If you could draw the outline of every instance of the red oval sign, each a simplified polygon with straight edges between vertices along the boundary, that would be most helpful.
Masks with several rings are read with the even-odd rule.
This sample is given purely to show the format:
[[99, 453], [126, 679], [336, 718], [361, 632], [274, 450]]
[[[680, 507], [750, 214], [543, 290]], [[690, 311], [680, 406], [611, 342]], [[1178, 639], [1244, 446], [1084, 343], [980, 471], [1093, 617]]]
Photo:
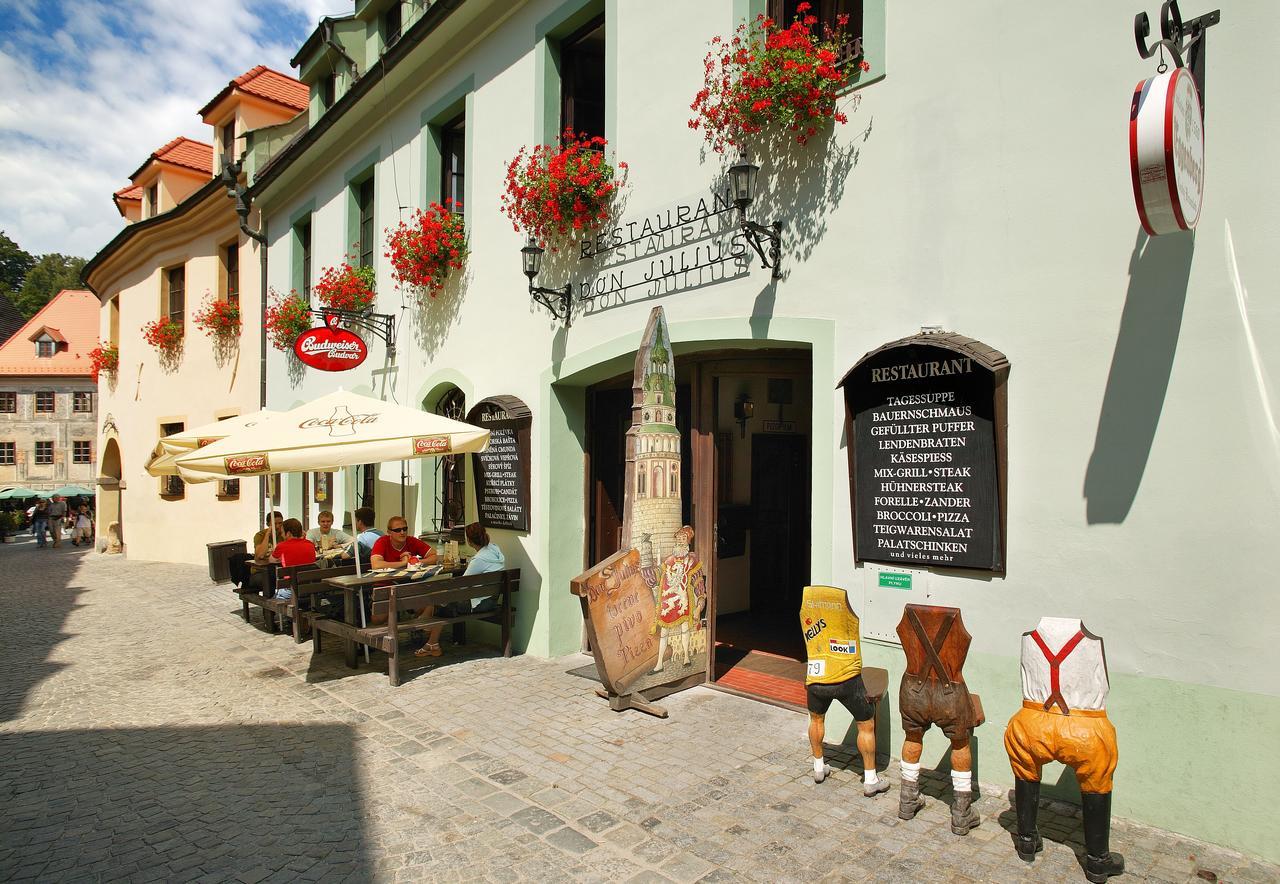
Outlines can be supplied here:
[[310, 329], [299, 336], [294, 343], [294, 353], [305, 365], [325, 371], [343, 371], [352, 369], [360, 365], [368, 355], [368, 347], [362, 339], [350, 331], [334, 327], [319, 327]]

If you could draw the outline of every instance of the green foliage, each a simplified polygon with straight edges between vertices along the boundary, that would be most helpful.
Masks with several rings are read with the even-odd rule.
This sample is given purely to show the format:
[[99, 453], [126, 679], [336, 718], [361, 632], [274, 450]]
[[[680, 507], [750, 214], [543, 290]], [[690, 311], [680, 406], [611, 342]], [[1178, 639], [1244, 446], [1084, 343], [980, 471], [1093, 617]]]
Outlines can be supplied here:
[[86, 262], [83, 258], [52, 253], [40, 256], [28, 271], [20, 287], [11, 298], [14, 304], [25, 317], [30, 318], [54, 297], [62, 289], [81, 287], [81, 272]]
[[20, 289], [25, 278], [36, 261], [35, 257], [20, 247], [2, 231], [0, 231], [0, 292], [13, 293]]

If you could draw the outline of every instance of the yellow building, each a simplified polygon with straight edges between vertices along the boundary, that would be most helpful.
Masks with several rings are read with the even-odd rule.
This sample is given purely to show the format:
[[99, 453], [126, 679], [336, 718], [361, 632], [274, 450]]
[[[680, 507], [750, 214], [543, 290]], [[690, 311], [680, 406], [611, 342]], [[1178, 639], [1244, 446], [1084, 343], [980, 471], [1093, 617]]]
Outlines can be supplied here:
[[[213, 130], [213, 145], [178, 137], [150, 155], [131, 177], [131, 185], [112, 196], [127, 225], [87, 264], [83, 276], [101, 304], [100, 331], [103, 346], [117, 350], [118, 367], [99, 378], [99, 520], [104, 536], [114, 521], [130, 557], [149, 560], [200, 563], [207, 560], [206, 543], [249, 536], [259, 519], [258, 484], [241, 488], [237, 480], [189, 486], [176, 477], [153, 478], [145, 468], [161, 436], [259, 409], [262, 404], [262, 294], [256, 241], [247, 233], [227, 188], [235, 185], [235, 166], [250, 129], [288, 123], [307, 107], [307, 88], [292, 78], [260, 66], [233, 80], [199, 112]], [[198, 322], [201, 314], [220, 304], [216, 309], [238, 308], [241, 321], [226, 334], [215, 334]], [[174, 346], [158, 347], [147, 336], [168, 335]]]

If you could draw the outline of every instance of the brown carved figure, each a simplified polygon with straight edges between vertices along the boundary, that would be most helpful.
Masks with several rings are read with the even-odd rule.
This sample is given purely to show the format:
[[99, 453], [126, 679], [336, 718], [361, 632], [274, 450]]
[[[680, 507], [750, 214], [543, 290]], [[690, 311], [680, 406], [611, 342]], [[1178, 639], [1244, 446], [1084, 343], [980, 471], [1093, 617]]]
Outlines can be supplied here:
[[968, 691], [961, 672], [972, 638], [964, 627], [959, 608], [908, 604], [896, 629], [906, 657], [906, 668], [900, 686], [899, 705], [905, 737], [902, 755], [902, 784], [899, 817], [910, 820], [925, 805], [919, 791], [920, 762], [924, 732], [936, 725], [951, 742], [951, 766], [954, 797], [951, 812], [952, 833], [965, 836], [981, 819], [972, 807], [972, 757], [970, 743], [972, 728], [984, 722], [980, 701]]

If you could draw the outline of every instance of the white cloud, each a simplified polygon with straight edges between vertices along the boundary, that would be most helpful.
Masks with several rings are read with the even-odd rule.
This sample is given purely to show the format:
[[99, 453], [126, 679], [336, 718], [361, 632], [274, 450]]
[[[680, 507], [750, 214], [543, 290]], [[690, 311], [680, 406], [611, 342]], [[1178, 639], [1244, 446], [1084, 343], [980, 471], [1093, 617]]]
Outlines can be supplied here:
[[271, 4], [252, 0], [133, 0], [124, 4], [111, 0], [0, 0], [0, 126], [0, 228], [30, 253], [60, 252], [91, 257], [123, 224], [110, 199], [151, 152], [179, 134], [210, 142], [213, 134], [196, 112], [234, 77], [259, 63], [290, 73], [288, 61], [322, 15], [350, 12], [351, 0], [287, 0]]

